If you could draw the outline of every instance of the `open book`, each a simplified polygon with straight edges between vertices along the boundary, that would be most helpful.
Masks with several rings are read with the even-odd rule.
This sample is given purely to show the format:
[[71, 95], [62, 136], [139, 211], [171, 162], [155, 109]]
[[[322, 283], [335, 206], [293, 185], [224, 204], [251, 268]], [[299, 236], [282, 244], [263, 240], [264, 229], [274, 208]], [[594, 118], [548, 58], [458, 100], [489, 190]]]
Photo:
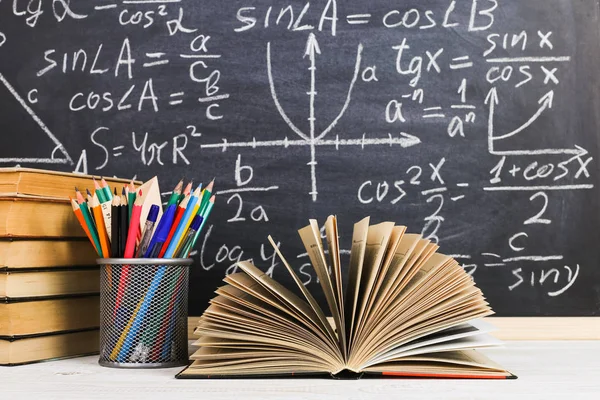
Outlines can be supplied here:
[[[326, 299], [327, 309], [323, 310], [304, 286], [271, 237], [270, 241], [297, 286], [298, 295], [278, 283], [249, 262], [240, 262], [238, 266], [241, 271], [227, 276], [200, 320], [195, 333], [201, 337], [194, 344], [200, 348], [191, 356], [193, 363], [179, 374], [179, 378], [277, 377], [322, 374], [335, 377], [385, 376], [507, 379], [515, 376], [473, 349], [497, 345], [501, 342], [486, 334], [493, 328], [480, 319], [493, 313], [472, 279], [454, 259], [436, 252], [439, 247], [419, 235], [406, 233], [406, 227], [389, 222], [370, 226], [368, 217], [354, 225], [346, 289], [342, 287], [342, 271], [336, 218], [330, 215], [325, 225], [327, 248], [322, 243], [318, 222], [312, 219], [299, 233], [318, 278]], [[327, 314], [332, 316], [333, 323], [329, 323]]]

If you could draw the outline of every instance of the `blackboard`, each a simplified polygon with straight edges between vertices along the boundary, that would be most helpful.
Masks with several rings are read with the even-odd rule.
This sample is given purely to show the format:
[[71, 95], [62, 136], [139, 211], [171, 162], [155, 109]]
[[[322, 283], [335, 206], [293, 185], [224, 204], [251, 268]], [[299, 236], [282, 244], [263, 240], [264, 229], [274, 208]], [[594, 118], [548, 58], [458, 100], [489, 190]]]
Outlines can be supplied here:
[[165, 197], [180, 178], [217, 179], [217, 204], [195, 258], [190, 295], [190, 315], [200, 315], [224, 275], [233, 271], [235, 261], [249, 258], [282, 282], [290, 279], [268, 244], [267, 234], [273, 235], [310, 289], [319, 290], [296, 231], [311, 217], [323, 222], [328, 214], [339, 215], [342, 250], [349, 248], [352, 224], [368, 214], [376, 221], [393, 220], [438, 243], [444, 253], [454, 255], [475, 279], [499, 315], [598, 315], [600, 308], [600, 232], [598, 176], [598, 73], [600, 69], [599, 4], [589, 0], [528, 0], [324, 1], [110, 0], [87, 2], [72, 0], [9, 0], [0, 2], [0, 165], [17, 165], [146, 179], [158, 174]]

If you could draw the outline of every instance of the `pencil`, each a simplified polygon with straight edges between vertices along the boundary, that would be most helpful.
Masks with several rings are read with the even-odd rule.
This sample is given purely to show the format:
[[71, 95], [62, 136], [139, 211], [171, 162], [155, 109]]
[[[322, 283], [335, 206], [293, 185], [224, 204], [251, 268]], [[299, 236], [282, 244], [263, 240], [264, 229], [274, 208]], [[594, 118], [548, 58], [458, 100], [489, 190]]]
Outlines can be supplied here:
[[95, 192], [95, 194], [97, 194], [99, 202], [100, 203], [104, 203], [106, 200], [105, 192], [94, 178], [93, 177], [93, 181]]
[[92, 199], [91, 206], [96, 222], [100, 244], [102, 251], [103, 257], [110, 257], [110, 249], [109, 240], [104, 222], [104, 218], [97, 194], [96, 193]]
[[188, 254], [184, 256], [186, 257], [190, 254], [189, 253], [195, 246], [201, 232], [205, 223], [209, 216], [214, 206], [215, 202], [216, 199], [214, 195], [210, 198], [210, 199], [207, 207], [204, 213], [204, 215], [202, 215], [203, 219], [199, 229], [198, 229], [196, 233], [193, 241], [192, 244], [188, 250]]
[[176, 210], [175, 216], [167, 237], [157, 258], [162, 258], [166, 252], [170, 242], [171, 241], [180, 222], [184, 214], [191, 196], [187, 196], [178, 206]]
[[129, 224], [129, 214], [127, 200], [128, 202], [127, 196], [125, 193], [125, 189], [123, 189], [121, 199], [120, 215], [119, 236], [119, 257], [123, 257], [126, 245], [128, 228]]
[[128, 187], [127, 186], [128, 192], [128, 201], [129, 219], [131, 222], [131, 216], [133, 208], [136, 198], [136, 190], [132, 179]]
[[194, 181], [190, 181], [186, 186], [181, 194], [179, 198], [179, 203], [181, 203], [185, 198], [185, 197], [189, 196], [192, 190], [193, 182]]
[[111, 253], [111, 257], [115, 258], [119, 258], [120, 246], [119, 248], [120, 238], [119, 236], [120, 232], [120, 207], [121, 209], [120, 200], [121, 200], [120, 196], [115, 195], [112, 200], [111, 215]]
[[[201, 185], [194, 191], [194, 195], [190, 199], [190, 203], [188, 203], [188, 208], [191, 208], [188, 214], [183, 216], [178, 228], [181, 232], [180, 236], [176, 230], [174, 237], [177, 237], [177, 241], [173, 251], [172, 257], [175, 257], [190, 226], [192, 222], [200, 207], [200, 203], [202, 194], [200, 193]], [[189, 204], [194, 203], [196, 204]]]
[[108, 201], [108, 200], [112, 200], [113, 196], [111, 192], [110, 188], [105, 179], [102, 176], [101, 181], [101, 185], [102, 189], [104, 192], [105, 199]]
[[181, 180], [176, 186], [173, 191], [168, 201], [167, 206], [167, 207], [174, 204], [177, 204], [179, 198], [182, 192], [183, 184], [183, 180]]
[[[97, 244], [97, 239], [92, 235], [89, 224], [84, 217], [82, 210], [79, 205], [74, 199], [70, 198], [73, 210], [80, 224], [84, 230], [88, 238], [94, 247], [97, 253], [102, 257], [100, 250], [99, 252], [100, 247]], [[94, 229], [93, 227], [92, 225], [92, 229]]]
[[183, 237], [188, 228], [190, 224], [192, 219], [197, 211], [196, 205], [198, 202], [200, 194], [200, 186], [194, 192], [189, 201], [185, 211], [178, 225], [166, 251], [164, 255], [166, 259], [175, 257], [175, 255]]
[[204, 192], [202, 197], [199, 211], [200, 215], [203, 215], [209, 202], [210, 197], [211, 198], [214, 185], [214, 178], [207, 186]]
[[[132, 209], [132, 213], [128, 228], [127, 239], [123, 257], [126, 258], [133, 258], [135, 251], [135, 246], [139, 225], [143, 199], [142, 196], [142, 192], [140, 189], [140, 195], [137, 199]], [[115, 304], [114, 317], [116, 318], [123, 296], [129, 273], [129, 265], [123, 265], [121, 271]]]

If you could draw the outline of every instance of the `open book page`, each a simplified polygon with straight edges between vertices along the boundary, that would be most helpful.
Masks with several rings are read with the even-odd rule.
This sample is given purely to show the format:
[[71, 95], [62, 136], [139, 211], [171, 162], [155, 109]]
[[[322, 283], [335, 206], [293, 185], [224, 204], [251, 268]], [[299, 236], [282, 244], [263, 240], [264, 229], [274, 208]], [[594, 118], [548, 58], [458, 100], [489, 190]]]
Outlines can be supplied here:
[[[299, 321], [295, 312], [291, 309], [282, 305], [282, 301], [245, 273], [241, 272], [227, 276], [226, 281], [236, 286], [226, 285], [217, 290], [218, 296], [213, 299], [210, 305], [201, 318], [195, 333], [201, 336], [197, 344], [203, 347], [193, 356], [196, 373], [216, 373], [214, 369], [219, 369], [219, 373], [233, 374], [243, 370], [259, 368], [262, 373], [278, 373], [284, 370], [291, 369], [297, 372], [306, 371], [318, 371], [325, 372], [343, 368], [343, 362], [338, 348], [324, 341], [314, 329]], [[207, 347], [213, 355], [217, 349], [220, 354], [227, 353], [227, 360], [211, 357], [207, 351]], [[300, 309], [305, 307], [297, 304]]]
[[395, 375], [402, 376], [440, 376], [473, 378], [480, 377], [490, 377], [497, 376], [504, 377], [512, 375], [503, 368], [482, 354], [472, 350], [460, 350], [410, 357], [397, 361], [376, 365], [365, 369], [366, 372], [381, 372], [391, 376]]
[[338, 332], [340, 338], [341, 350], [345, 359], [347, 352], [347, 341], [345, 329], [345, 320], [343, 300], [342, 275], [340, 256], [339, 242], [337, 224], [337, 220], [335, 216], [329, 216], [325, 224], [326, 237], [327, 239], [330, 264], [333, 271], [334, 281], [333, 279], [334, 293], [340, 317], [340, 328]]
[[[422, 327], [426, 331], [427, 327], [434, 328], [437, 317], [442, 321], [456, 317], [460, 317], [457, 323], [463, 322], [489, 313], [489, 308], [481, 296], [477, 297], [479, 293], [470, 278], [455, 261], [446, 256], [435, 254], [422, 267], [407, 286], [406, 291], [392, 302], [391, 306], [387, 310], [383, 319], [369, 331], [370, 335], [361, 342], [361, 348], [354, 353], [351, 361], [354, 366], [364, 364], [365, 360], [371, 359], [399, 345], [415, 334], [415, 328]], [[437, 297], [437, 302], [433, 302], [428, 299]], [[438, 278], [433, 280], [437, 273]]]
[[321, 340], [331, 345], [332, 350], [336, 351], [339, 357], [339, 361], [343, 362], [344, 358], [337, 345], [330, 342], [326, 331], [324, 332], [320, 326], [318, 316], [314, 309], [295, 294], [271, 278], [249, 262], [239, 262], [238, 265], [245, 273], [282, 301], [290, 305], [303, 316], [302, 321], [318, 335]]
[[375, 305], [379, 303], [383, 297], [387, 294], [385, 286], [385, 280], [389, 275], [391, 269], [396, 269], [400, 258], [397, 252], [407, 227], [401, 226], [394, 226], [384, 253], [384, 258], [375, 278], [372, 288], [368, 289], [368, 299], [363, 314], [363, 320], [356, 329], [355, 336], [360, 336], [368, 324], [376, 313]]
[[[446, 259], [437, 258], [429, 264], [427, 263], [431, 257], [436, 246], [425, 240], [419, 239], [407, 262], [403, 264], [403, 268], [399, 272], [396, 280], [388, 290], [388, 296], [380, 298], [382, 303], [377, 307], [378, 312], [372, 316], [366, 324], [367, 328], [362, 335], [358, 335], [353, 339], [357, 346], [361, 346], [367, 341], [372, 340], [373, 336], [386, 327], [389, 323], [397, 314], [397, 304], [404, 298], [401, 293], [405, 295], [410, 292], [410, 287], [406, 289], [409, 283], [418, 282], [426, 275], [429, 270], [435, 267], [439, 267]], [[358, 351], [355, 351], [353, 356], [357, 357]]]
[[325, 334], [328, 335], [332, 344], [337, 343], [337, 337], [331, 325], [327, 320], [326, 316], [317, 302], [294, 271], [281, 252], [271, 236], [267, 236], [269, 241], [273, 247], [276, 253], [292, 277], [297, 286], [305, 297], [310, 305], [313, 309], [318, 318], [317, 322]]
[[378, 334], [373, 336], [373, 340], [363, 348], [358, 358], [357, 365], [362, 366], [368, 364], [380, 355], [402, 345], [432, 333], [473, 319], [485, 317], [492, 313], [488, 306], [477, 296], [466, 292], [457, 295], [441, 304], [425, 314], [408, 320], [404, 323], [400, 322], [398, 326], [382, 330]]
[[417, 339], [414, 339], [405, 344], [401, 344], [389, 351], [379, 355], [368, 364], [371, 365], [389, 360], [413, 350], [420, 350], [428, 347], [447, 343], [459, 339], [477, 336], [489, 336], [488, 334], [496, 329], [494, 326], [479, 319], [457, 325], [428, 334]]
[[342, 337], [340, 333], [344, 328], [342, 324], [338, 306], [329, 273], [320, 234], [319, 228], [316, 220], [310, 220], [310, 225], [303, 228], [298, 231], [321, 285], [332, 316], [335, 323], [338, 338], [341, 349]]
[[[382, 276], [381, 284], [377, 295], [374, 299], [371, 315], [365, 326], [367, 328], [377, 321], [378, 316], [380, 316], [384, 304], [390, 299], [392, 291], [396, 288], [395, 282], [401, 281], [401, 276], [407, 274], [408, 266], [412, 265], [409, 261], [417, 259], [412, 254], [420, 254], [425, 247], [426, 241], [421, 239], [421, 235], [415, 234], [403, 234], [400, 238], [400, 240], [395, 249], [392, 259], [386, 272]], [[423, 246], [417, 251], [418, 242], [423, 242]]]
[[359, 286], [361, 279], [368, 232], [370, 219], [368, 216], [354, 225], [348, 277], [348, 286], [346, 290], [344, 301], [345, 320], [346, 324], [345, 328], [347, 340], [350, 348], [352, 345], [352, 340], [354, 329], [359, 292]]
[[359, 293], [357, 306], [358, 310], [354, 324], [354, 328], [355, 336], [360, 334], [361, 328], [364, 323], [367, 305], [373, 293], [374, 286], [387, 250], [389, 242], [393, 232], [394, 226], [394, 222], [385, 222], [375, 225], [369, 226], [361, 279], [359, 286]]

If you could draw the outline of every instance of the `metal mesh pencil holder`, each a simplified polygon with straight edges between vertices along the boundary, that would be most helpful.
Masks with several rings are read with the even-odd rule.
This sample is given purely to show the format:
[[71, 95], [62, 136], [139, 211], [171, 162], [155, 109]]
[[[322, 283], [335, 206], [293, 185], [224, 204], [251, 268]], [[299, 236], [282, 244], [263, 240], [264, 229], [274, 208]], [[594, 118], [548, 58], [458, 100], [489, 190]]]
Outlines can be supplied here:
[[188, 365], [187, 316], [189, 268], [193, 259], [114, 259], [98, 259], [97, 263], [101, 265], [100, 300], [100, 351], [99, 364], [103, 366], [122, 368], [162, 368]]

